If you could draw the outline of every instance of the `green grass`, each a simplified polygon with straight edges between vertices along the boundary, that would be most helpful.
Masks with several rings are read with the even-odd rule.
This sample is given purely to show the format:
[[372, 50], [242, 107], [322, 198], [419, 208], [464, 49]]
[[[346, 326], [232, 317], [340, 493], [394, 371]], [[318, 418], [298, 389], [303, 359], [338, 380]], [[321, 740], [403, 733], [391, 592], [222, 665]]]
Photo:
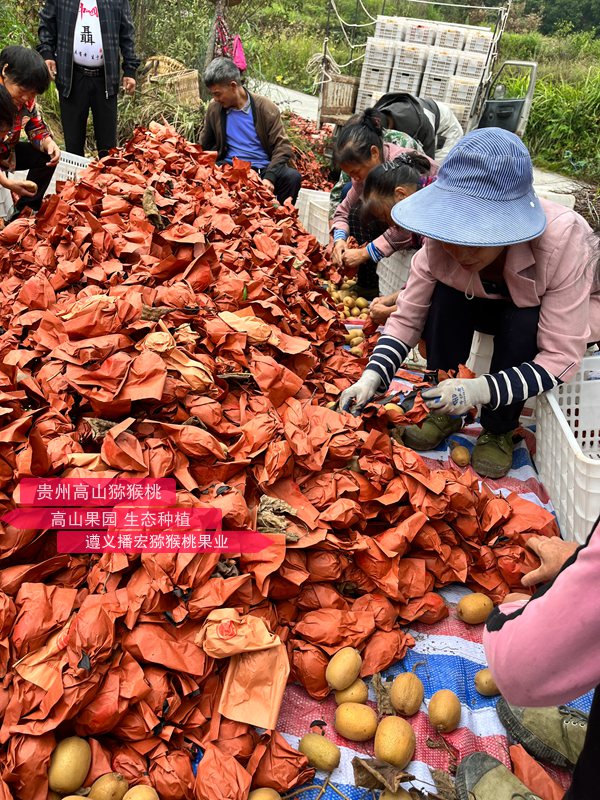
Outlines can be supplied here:
[[595, 182], [600, 182], [600, 139], [597, 122], [600, 118], [600, 67], [591, 67], [583, 81], [575, 85], [558, 78], [543, 77], [538, 83], [525, 138], [532, 154], [539, 164]]

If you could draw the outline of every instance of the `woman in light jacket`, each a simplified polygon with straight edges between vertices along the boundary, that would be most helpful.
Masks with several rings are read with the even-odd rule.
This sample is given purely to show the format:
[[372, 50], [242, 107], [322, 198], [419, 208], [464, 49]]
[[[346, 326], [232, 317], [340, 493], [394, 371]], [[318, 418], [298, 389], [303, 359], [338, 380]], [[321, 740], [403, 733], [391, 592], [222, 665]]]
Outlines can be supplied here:
[[409, 279], [359, 381], [341, 394], [340, 407], [357, 413], [376, 393], [385, 390], [410, 349], [424, 336], [429, 369], [449, 370], [468, 360], [474, 330], [494, 334], [494, 349], [490, 373], [473, 379], [449, 379], [422, 393], [431, 412], [422, 425], [405, 428], [404, 444], [417, 450], [430, 451], [463, 426], [463, 415], [474, 406], [482, 405], [481, 422], [483, 429], [472, 454], [472, 465], [480, 475], [500, 479], [512, 465], [513, 437], [525, 401], [566, 381], [576, 372], [588, 343], [600, 337], [600, 295], [594, 294], [592, 261], [592, 231], [576, 212], [538, 198], [533, 190], [533, 172], [529, 153], [519, 138], [503, 129], [491, 128], [472, 131], [455, 146], [440, 169], [436, 182], [398, 203], [391, 214], [397, 225], [426, 237], [425, 244], [413, 259]]

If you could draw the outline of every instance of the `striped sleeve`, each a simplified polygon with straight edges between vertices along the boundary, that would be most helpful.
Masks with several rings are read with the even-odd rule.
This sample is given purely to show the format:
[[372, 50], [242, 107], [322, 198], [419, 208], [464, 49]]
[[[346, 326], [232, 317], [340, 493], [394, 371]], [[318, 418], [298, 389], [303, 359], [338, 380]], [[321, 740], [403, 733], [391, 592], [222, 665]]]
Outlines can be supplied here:
[[384, 334], [380, 337], [367, 365], [367, 369], [377, 372], [384, 384], [385, 388], [389, 386], [395, 374], [408, 354], [410, 349], [404, 342], [392, 336]]
[[562, 382], [537, 363], [533, 362], [525, 362], [518, 367], [512, 367], [493, 374], [485, 375], [491, 394], [490, 407], [494, 410], [500, 407], [523, 401], [554, 388]]
[[373, 242], [370, 242], [366, 247], [367, 252], [370, 258], [373, 262], [378, 263], [385, 255], [377, 248]]
[[348, 236], [348, 233], [341, 229], [337, 228], [333, 230], [333, 237], [334, 241], [343, 240], [347, 240]]

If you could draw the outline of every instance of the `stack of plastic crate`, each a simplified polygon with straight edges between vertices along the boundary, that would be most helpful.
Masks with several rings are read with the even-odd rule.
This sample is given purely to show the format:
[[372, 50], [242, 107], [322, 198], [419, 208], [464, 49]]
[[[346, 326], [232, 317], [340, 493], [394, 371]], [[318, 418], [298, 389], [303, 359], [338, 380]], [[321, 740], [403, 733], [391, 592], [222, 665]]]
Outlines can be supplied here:
[[425, 74], [421, 90], [422, 95], [433, 99], [434, 100], [445, 101], [448, 90], [450, 78], [454, 75], [458, 59], [458, 51], [435, 46], [430, 48], [430, 54], [425, 69]]
[[368, 107], [372, 101], [376, 101], [380, 96], [388, 91], [395, 55], [395, 45], [389, 41], [369, 38], [367, 42], [357, 101], [356, 110], [360, 111]]
[[375, 38], [379, 40], [385, 40], [394, 43], [401, 41], [404, 37], [404, 19], [400, 17], [396, 17], [381, 15], [376, 17]]
[[423, 74], [429, 55], [430, 49], [429, 45], [407, 42], [400, 42], [396, 47], [396, 56], [389, 86], [389, 91], [406, 92], [417, 95], [420, 91]]

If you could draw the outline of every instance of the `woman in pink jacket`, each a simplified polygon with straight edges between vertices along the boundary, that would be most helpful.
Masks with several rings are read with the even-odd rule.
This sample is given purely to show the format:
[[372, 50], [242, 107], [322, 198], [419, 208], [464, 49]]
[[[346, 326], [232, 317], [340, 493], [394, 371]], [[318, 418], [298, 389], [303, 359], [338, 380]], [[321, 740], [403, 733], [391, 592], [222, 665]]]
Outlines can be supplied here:
[[[351, 179], [352, 185], [346, 196], [337, 208], [332, 220], [332, 227], [334, 242], [332, 261], [339, 268], [357, 272], [357, 292], [370, 299], [378, 295], [379, 289], [376, 267], [378, 261], [400, 249], [420, 247], [420, 237], [394, 224], [383, 224], [377, 220], [364, 218], [362, 201], [366, 178], [372, 170], [383, 164], [389, 163], [404, 153], [410, 154], [415, 171], [426, 178], [437, 174], [437, 163], [427, 156], [391, 143], [384, 143], [380, 116], [372, 109], [366, 109], [356, 122], [344, 125], [337, 137], [335, 147], [335, 161]], [[352, 235], [362, 247], [349, 250], [345, 241]]]
[[[481, 404], [482, 432], [472, 454], [472, 465], [480, 475], [500, 479], [512, 465], [513, 437], [525, 400], [569, 379], [576, 371], [588, 343], [600, 337], [589, 305], [594, 272], [591, 267], [593, 234], [584, 219], [573, 211], [538, 198], [534, 192], [531, 157], [519, 137], [496, 127], [472, 131], [453, 148], [438, 173], [437, 181], [394, 206], [392, 217], [398, 226], [426, 237], [425, 244], [413, 259], [409, 279], [359, 381], [341, 394], [340, 408], [357, 412], [378, 392], [385, 391], [409, 351], [424, 336], [429, 369], [453, 370], [468, 359], [474, 330], [494, 334], [494, 349], [490, 373], [474, 379], [450, 379], [422, 393], [431, 412], [422, 425], [406, 427], [403, 442], [416, 450], [435, 450], [448, 435], [461, 429], [465, 412]], [[592, 296], [594, 310], [598, 308], [598, 294]]]

